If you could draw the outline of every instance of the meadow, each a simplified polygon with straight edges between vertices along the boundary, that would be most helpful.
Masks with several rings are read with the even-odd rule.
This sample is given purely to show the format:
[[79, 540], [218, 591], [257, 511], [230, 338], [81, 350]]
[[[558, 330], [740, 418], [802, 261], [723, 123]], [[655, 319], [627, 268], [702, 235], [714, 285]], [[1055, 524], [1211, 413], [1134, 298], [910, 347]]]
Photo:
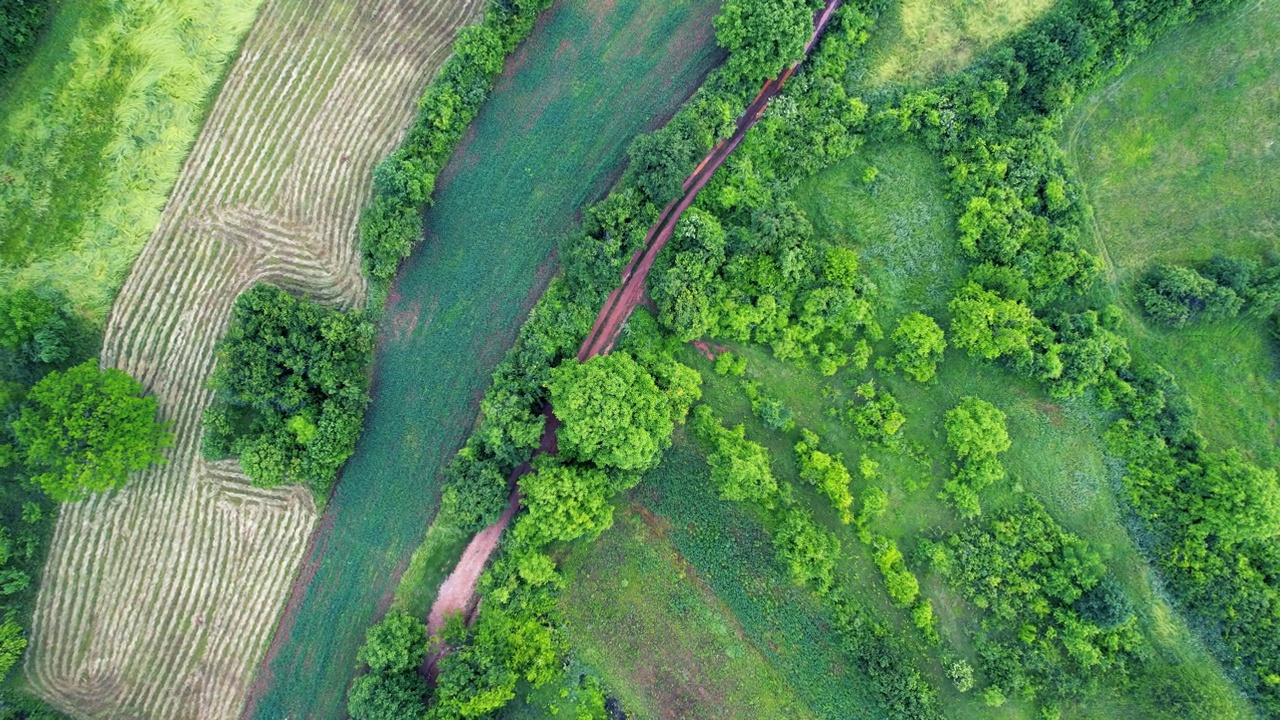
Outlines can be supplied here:
[[638, 133], [658, 127], [689, 96], [720, 58], [710, 22], [719, 4], [709, 0], [659, 3], [569, 0], [546, 11], [530, 39], [514, 53], [467, 136], [442, 173], [424, 223], [426, 240], [404, 264], [393, 286], [382, 321], [372, 403], [360, 443], [328, 505], [307, 569], [308, 584], [277, 633], [279, 644], [265, 664], [263, 693], [252, 711], [258, 717], [338, 717], [365, 628], [392, 603], [417, 611], [429, 605], [436, 587], [465, 544], [457, 533], [436, 526], [414, 556], [437, 505], [442, 469], [468, 434], [490, 375], [553, 272], [555, 243], [574, 226], [576, 212], [602, 195], [621, 172], [627, 144]]
[[[214, 397], [206, 383], [215, 363], [214, 344], [226, 329], [236, 296], [263, 280], [330, 305], [352, 308], [365, 302], [357, 230], [360, 206], [369, 196], [373, 166], [398, 143], [415, 110], [417, 100], [461, 26], [476, 16], [480, 2], [422, 4], [408, 14], [400, 3], [266, 1], [221, 89], [156, 227], [121, 288], [107, 324], [101, 359], [134, 375], [155, 395], [177, 438], [166, 463], [132, 479], [122, 491], [61, 507], [34, 617], [25, 673], [35, 690], [60, 708], [81, 717], [228, 718], [240, 715], [318, 518], [315, 501], [305, 489], [256, 490], [233, 462], [207, 462], [200, 457], [201, 413]], [[153, 15], [194, 29], [202, 26], [182, 23], [157, 3]]]
[[1172, 330], [1147, 321], [1132, 298], [1133, 285], [1152, 262], [1197, 263], [1217, 252], [1260, 260], [1280, 253], [1280, 50], [1274, 40], [1280, 32], [1280, 2], [1254, 2], [1235, 9], [1222, 18], [1186, 28], [1132, 64], [1122, 75], [1084, 100], [1063, 126], [1064, 144], [1094, 208], [1092, 239], [1106, 266], [1107, 291], [1127, 310], [1127, 329], [1137, 352], [1166, 366], [1188, 391], [1198, 416], [1197, 426], [1215, 448], [1236, 447], [1247, 450], [1259, 463], [1274, 467], [1280, 463], [1280, 346], [1262, 320], [1245, 317]]
[[103, 323], [130, 266], [159, 221], [167, 199], [204, 120], [213, 97], [262, 0], [182, 0], [173, 3], [156, 0], [71, 0], [60, 3], [30, 62], [0, 84], [0, 280], [0, 285], [50, 285], [68, 294], [80, 312], [97, 324]]

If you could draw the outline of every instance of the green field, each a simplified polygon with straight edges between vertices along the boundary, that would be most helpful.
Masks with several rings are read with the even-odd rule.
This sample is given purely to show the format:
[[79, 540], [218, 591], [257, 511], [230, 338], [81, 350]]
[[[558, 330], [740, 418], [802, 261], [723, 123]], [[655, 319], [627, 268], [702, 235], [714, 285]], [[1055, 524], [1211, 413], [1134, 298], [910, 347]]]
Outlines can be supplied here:
[[[318, 536], [315, 571], [279, 656], [263, 669], [271, 684], [257, 706], [257, 717], [341, 717], [358, 647], [369, 624], [386, 607], [435, 509], [441, 470], [468, 433], [490, 372], [514, 339], [516, 330], [554, 269], [554, 243], [573, 226], [576, 211], [602, 194], [622, 168], [630, 138], [665, 121], [719, 60], [710, 21], [719, 4], [711, 0], [659, 3], [565, 0], [548, 11], [530, 39], [515, 54], [469, 134], [442, 175], [426, 220], [426, 242], [406, 263], [394, 286], [382, 324], [373, 400], [362, 439], [329, 504]], [[426, 604], [452, 550], [420, 558], [412, 577], [423, 586], [402, 591], [416, 609]]]
[[1243, 319], [1170, 330], [1146, 322], [1131, 297], [1132, 285], [1153, 260], [1193, 264], [1219, 252], [1258, 259], [1280, 251], [1280, 44], [1280, 3], [1271, 0], [1242, 5], [1223, 18], [1186, 27], [1138, 60], [1115, 80], [1083, 101], [1064, 127], [1064, 141], [1094, 209], [1093, 241], [1106, 264], [1110, 289], [1129, 312], [1128, 331], [1137, 354], [1153, 358], [1169, 369], [1189, 394], [1198, 412], [1198, 426], [1214, 447], [1242, 447], [1266, 466], [1280, 465], [1280, 348], [1260, 321]]
[[567, 636], [573, 638], [578, 659], [601, 672], [606, 687], [631, 717], [678, 718], [814, 717], [750, 641], [727, 607], [717, 598], [665, 537], [671, 527], [643, 508], [633, 507], [615, 515], [615, 526], [593, 543], [577, 543], [562, 563], [568, 584], [562, 600]]
[[130, 266], [156, 226], [168, 196], [203, 121], [208, 105], [262, 0], [181, 0], [161, 3], [154, 0], [69, 0], [61, 2], [30, 62], [0, 85], [0, 286], [49, 284], [66, 292], [85, 316], [101, 324]]

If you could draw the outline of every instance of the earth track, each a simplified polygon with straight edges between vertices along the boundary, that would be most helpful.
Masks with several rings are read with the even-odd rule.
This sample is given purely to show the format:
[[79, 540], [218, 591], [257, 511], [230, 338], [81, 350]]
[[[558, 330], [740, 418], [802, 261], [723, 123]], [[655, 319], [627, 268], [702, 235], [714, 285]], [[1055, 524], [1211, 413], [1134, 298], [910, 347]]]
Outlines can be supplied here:
[[[683, 183], [684, 194], [667, 206], [657, 222], [650, 230], [643, 245], [624, 269], [621, 284], [607, 298], [590, 332], [580, 347], [577, 357], [580, 362], [611, 351], [627, 320], [644, 298], [647, 276], [657, 255], [670, 239], [679, 220], [717, 170], [740, 144], [749, 130], [760, 120], [770, 103], [802, 63], [803, 59], [788, 67], [779, 77], [769, 80], [739, 118], [733, 135], [715, 146]], [[474, 589], [489, 557], [498, 545], [497, 541], [514, 515], [520, 496], [516, 480], [533, 469], [526, 464], [516, 469], [511, 478], [513, 489], [507, 511], [492, 525], [479, 532], [468, 545], [463, 556], [468, 562], [460, 562], [444, 581], [429, 616], [428, 632], [436, 635], [449, 617], [458, 613], [473, 614], [478, 604]], [[811, 52], [843, 0], [830, 0], [815, 16], [815, 29], [803, 52], [806, 59]], [[555, 454], [557, 430], [560, 424], [549, 404], [544, 410], [548, 417], [538, 454]], [[424, 670], [432, 678], [440, 655], [427, 657]]]
[[236, 296], [261, 280], [339, 307], [358, 307], [366, 298], [356, 231], [360, 206], [368, 197], [373, 166], [397, 145], [416, 110], [416, 99], [447, 55], [456, 30], [479, 16], [482, 0], [369, 0], [355, 4], [331, 0], [266, 0], [193, 148], [159, 224], [116, 299], [106, 331], [101, 362], [133, 373], [159, 399], [161, 417], [172, 424], [176, 439], [166, 464], [136, 477], [121, 491], [62, 507], [36, 607], [25, 669], [33, 689], [71, 716], [87, 718], [233, 718], [239, 714], [314, 527], [318, 511], [307, 491], [297, 488], [266, 491], [251, 487], [234, 461], [207, 462], [198, 455], [202, 411], [213, 398], [205, 384], [215, 364], [214, 343], [225, 331]]

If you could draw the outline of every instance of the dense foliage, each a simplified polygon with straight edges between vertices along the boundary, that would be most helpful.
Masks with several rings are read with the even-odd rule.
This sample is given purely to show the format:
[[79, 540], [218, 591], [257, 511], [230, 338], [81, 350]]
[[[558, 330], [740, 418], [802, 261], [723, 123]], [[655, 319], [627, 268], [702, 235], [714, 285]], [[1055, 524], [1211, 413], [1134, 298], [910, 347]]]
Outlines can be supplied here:
[[238, 455], [243, 468], [254, 484], [264, 488], [302, 482], [324, 499], [341, 466], [353, 452], [368, 399], [366, 369], [373, 353], [374, 327], [363, 312], [331, 310], [270, 285], [259, 284], [237, 299], [228, 333], [218, 344], [218, 365], [210, 382], [217, 392], [216, 402], [205, 411], [203, 453], [212, 459]]
[[462, 29], [453, 44], [453, 56], [445, 63], [419, 103], [419, 113], [401, 146], [377, 167], [374, 176], [374, 196], [361, 217], [360, 232], [365, 271], [375, 280], [376, 296], [385, 293], [401, 259], [407, 257], [421, 233], [423, 207], [430, 201], [436, 178], [481, 107], [507, 55], [530, 33], [537, 14], [550, 5], [552, 0], [513, 0], [489, 3], [482, 23]]
[[1164, 263], [1154, 264], [1137, 288], [1137, 298], [1144, 311], [1156, 322], [1175, 327], [1181, 327], [1203, 319], [1209, 320], [1235, 317], [1246, 307], [1260, 315], [1271, 314], [1280, 304], [1280, 265], [1262, 266], [1255, 260], [1216, 255], [1198, 269]]
[[708, 404], [700, 404], [694, 410], [691, 427], [701, 440], [711, 448], [708, 458], [712, 483], [716, 485], [722, 499], [732, 501], [763, 501], [773, 496], [778, 491], [778, 483], [771, 470], [768, 452], [763, 446], [745, 439], [745, 427], [740, 424], [733, 428], [724, 428]]
[[849, 524], [853, 519], [852, 507], [854, 499], [850, 487], [851, 477], [841, 455], [837, 454], [833, 456], [819, 450], [820, 438], [814, 433], [806, 429], [801, 431], [801, 441], [794, 446], [801, 481], [811, 485], [828, 498], [833, 509], [839, 514], [842, 523]]
[[33, 49], [39, 32], [43, 25], [51, 3], [47, 0], [0, 0], [0, 79], [25, 61]]
[[944, 485], [945, 496], [963, 517], [974, 517], [981, 513], [978, 493], [984, 488], [1005, 478], [1005, 470], [997, 456], [1012, 447], [1007, 431], [1005, 414], [989, 402], [976, 397], [965, 397], [958, 405], [947, 412], [944, 421], [948, 444], [956, 458], [951, 475]]
[[983, 673], [990, 684], [985, 695], [993, 705], [1005, 697], [1031, 699], [1046, 694], [1052, 699], [1077, 695], [1109, 675], [1113, 682], [1125, 672], [1139, 641], [1135, 616], [1111, 584], [1104, 584], [1105, 570], [1099, 556], [1077, 537], [1063, 531], [1038, 503], [1029, 500], [1022, 506], [1001, 513], [986, 522], [969, 524], [940, 543], [923, 542], [922, 553], [930, 559], [931, 567], [992, 621], [985, 621], [975, 639]]
[[916, 312], [902, 317], [890, 338], [894, 346], [893, 366], [917, 382], [926, 383], [934, 379], [937, 367], [943, 356], [946, 346], [945, 334], [933, 318], [922, 313]]
[[101, 370], [93, 359], [66, 370], [51, 372], [32, 387], [12, 428], [22, 461], [35, 482], [54, 500], [66, 502], [82, 499], [93, 493], [122, 487], [131, 474], [163, 460], [162, 450], [171, 444], [172, 436], [165, 425], [158, 421], [156, 399], [143, 395], [142, 385], [125, 373], [115, 369]]

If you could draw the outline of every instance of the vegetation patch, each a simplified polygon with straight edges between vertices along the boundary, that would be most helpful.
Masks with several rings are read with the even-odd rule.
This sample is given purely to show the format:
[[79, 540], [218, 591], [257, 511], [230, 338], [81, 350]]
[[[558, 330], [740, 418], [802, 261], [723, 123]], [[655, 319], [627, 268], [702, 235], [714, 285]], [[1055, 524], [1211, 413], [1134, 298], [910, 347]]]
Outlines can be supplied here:
[[575, 545], [560, 563], [569, 585], [561, 599], [568, 637], [573, 638], [572, 653], [599, 671], [610, 694], [620, 700], [624, 710], [638, 717], [669, 718], [813, 717], [776, 670], [771, 667], [741, 631], [731, 611], [701, 583], [695, 571], [664, 538], [663, 522], [644, 509], [627, 509], [615, 515], [615, 525], [591, 545]]
[[[29, 63], [5, 80], [0, 116], [0, 283], [6, 286], [48, 284], [70, 296], [78, 312], [102, 324], [130, 266], [158, 224], [168, 196], [199, 131], [213, 94], [254, 18], [261, 0], [183, 0], [179, 2], [73, 0], [58, 4], [50, 26]], [[36, 3], [16, 2], [19, 7], [36, 8]]]

